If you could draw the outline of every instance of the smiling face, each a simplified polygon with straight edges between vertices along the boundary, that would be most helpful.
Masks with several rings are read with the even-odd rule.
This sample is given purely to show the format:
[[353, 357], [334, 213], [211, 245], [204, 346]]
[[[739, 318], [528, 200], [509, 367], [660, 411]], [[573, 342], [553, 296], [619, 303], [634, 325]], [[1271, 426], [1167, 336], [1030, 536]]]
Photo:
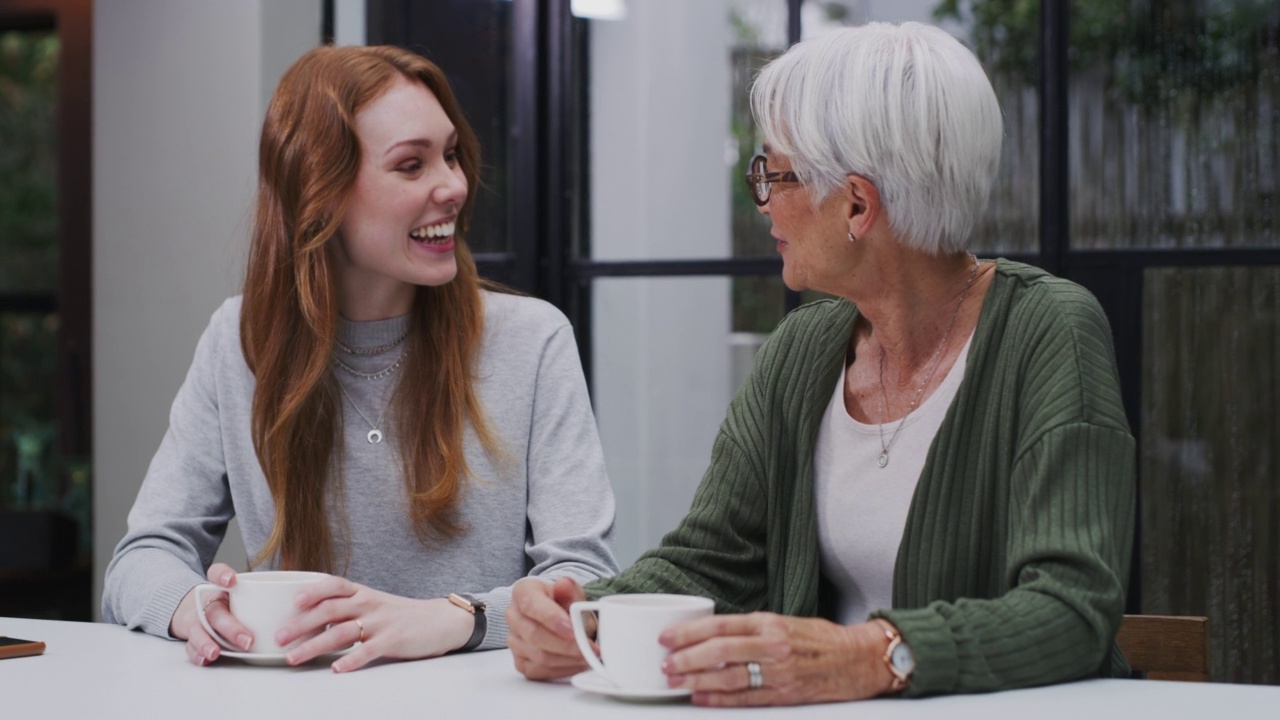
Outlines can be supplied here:
[[354, 320], [380, 319], [408, 313], [416, 286], [440, 286], [453, 280], [457, 273], [454, 233], [455, 223], [469, 188], [457, 154], [457, 131], [435, 96], [423, 85], [399, 77], [388, 90], [361, 109], [355, 116], [355, 128], [360, 142], [361, 164], [348, 198], [346, 213], [337, 235], [343, 315]]
[[[850, 275], [851, 247], [847, 238], [849, 201], [838, 191], [816, 205], [811, 199], [803, 186], [797, 183], [775, 183], [772, 187], [768, 202], [758, 208], [761, 213], [769, 217], [772, 223], [771, 233], [777, 242], [777, 250], [783, 258], [783, 280], [787, 287], [796, 291], [809, 289], [838, 294], [842, 281]], [[766, 149], [769, 172], [791, 170], [790, 161], [783, 154]]]

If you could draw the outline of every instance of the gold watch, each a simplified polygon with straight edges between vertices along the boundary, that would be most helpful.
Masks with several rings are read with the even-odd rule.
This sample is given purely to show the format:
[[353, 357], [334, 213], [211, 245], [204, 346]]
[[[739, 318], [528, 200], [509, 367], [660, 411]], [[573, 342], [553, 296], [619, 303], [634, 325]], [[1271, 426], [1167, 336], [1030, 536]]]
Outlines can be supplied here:
[[884, 661], [893, 676], [890, 691], [896, 693], [906, 688], [915, 669], [915, 659], [909, 645], [905, 643], [897, 628], [888, 621], [882, 618], [873, 619], [882, 629], [889, 640], [889, 644], [883, 656]]

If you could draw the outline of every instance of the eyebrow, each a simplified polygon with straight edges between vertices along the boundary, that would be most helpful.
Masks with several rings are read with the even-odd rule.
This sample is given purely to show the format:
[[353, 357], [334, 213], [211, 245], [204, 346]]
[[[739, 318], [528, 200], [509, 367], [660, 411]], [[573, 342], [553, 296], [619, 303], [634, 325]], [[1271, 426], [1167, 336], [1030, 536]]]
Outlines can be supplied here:
[[[424, 149], [432, 148], [433, 144], [429, 139], [423, 138], [412, 138], [397, 142], [390, 146], [384, 154], [384, 157], [398, 148], [406, 145], [420, 147]], [[456, 128], [449, 136], [445, 144], [447, 146], [456, 143], [458, 138], [458, 134]]]

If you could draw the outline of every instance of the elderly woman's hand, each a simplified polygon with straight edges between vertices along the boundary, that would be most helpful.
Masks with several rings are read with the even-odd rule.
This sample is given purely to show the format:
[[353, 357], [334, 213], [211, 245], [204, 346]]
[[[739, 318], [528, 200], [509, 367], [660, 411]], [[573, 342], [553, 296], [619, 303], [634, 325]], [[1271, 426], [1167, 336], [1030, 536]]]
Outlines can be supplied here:
[[[663, 666], [671, 686], [693, 689], [695, 704], [719, 706], [784, 705], [855, 700], [876, 696], [890, 689], [893, 677], [882, 657], [888, 642], [883, 630], [871, 622], [845, 627], [822, 619], [798, 618], [766, 613], [740, 615], [719, 615], [680, 624], [665, 631], [659, 639], [671, 652]], [[751, 690], [747, 662], [759, 663], [762, 685]]]
[[586, 599], [582, 589], [572, 578], [560, 578], [553, 585], [533, 578], [519, 580], [513, 587], [512, 599], [506, 614], [509, 629], [508, 643], [513, 655], [516, 669], [531, 680], [546, 680], [566, 677], [588, 669], [574, 638], [567, 609], [573, 602]]

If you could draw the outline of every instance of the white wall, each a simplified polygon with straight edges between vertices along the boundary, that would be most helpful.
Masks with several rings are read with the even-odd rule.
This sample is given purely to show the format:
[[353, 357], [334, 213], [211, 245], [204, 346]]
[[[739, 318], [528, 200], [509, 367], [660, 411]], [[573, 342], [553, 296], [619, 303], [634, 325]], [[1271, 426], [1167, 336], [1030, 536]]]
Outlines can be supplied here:
[[[591, 242], [595, 259], [720, 258], [730, 255], [729, 181], [725, 155], [730, 113], [730, 41], [725, 0], [649, 0], [628, 3], [626, 20], [591, 23]], [[594, 402], [609, 470], [618, 502], [617, 536], [619, 561], [625, 567], [681, 519], [707, 465], [711, 444], [731, 394], [729, 280], [722, 278], [601, 280], [594, 283]]]
[[[197, 339], [220, 301], [240, 290], [255, 179], [257, 140], [265, 107], [279, 77], [292, 61], [320, 40], [321, 0], [98, 0], [94, 19], [93, 256], [95, 609], [105, 566], [125, 529], [127, 515], [149, 463], [168, 425], [168, 408], [187, 371]], [[220, 558], [243, 567], [245, 550], [233, 525]]]

